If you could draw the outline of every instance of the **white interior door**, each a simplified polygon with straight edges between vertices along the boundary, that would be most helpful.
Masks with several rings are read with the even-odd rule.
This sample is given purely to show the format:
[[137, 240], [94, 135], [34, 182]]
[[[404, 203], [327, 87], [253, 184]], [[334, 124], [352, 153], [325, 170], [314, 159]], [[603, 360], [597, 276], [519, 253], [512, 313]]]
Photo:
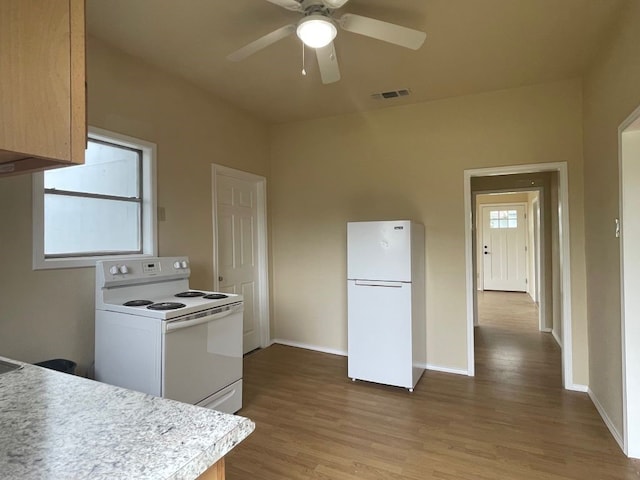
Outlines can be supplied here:
[[525, 292], [527, 288], [527, 258], [526, 235], [525, 205], [505, 205], [482, 206], [483, 230], [482, 245], [484, 290], [518, 291]]
[[216, 175], [217, 233], [217, 260], [218, 290], [222, 292], [242, 294], [244, 298], [243, 349], [244, 354], [261, 346], [260, 324], [259, 289], [260, 278], [258, 264], [258, 208], [257, 203], [258, 195], [256, 182], [224, 175]]

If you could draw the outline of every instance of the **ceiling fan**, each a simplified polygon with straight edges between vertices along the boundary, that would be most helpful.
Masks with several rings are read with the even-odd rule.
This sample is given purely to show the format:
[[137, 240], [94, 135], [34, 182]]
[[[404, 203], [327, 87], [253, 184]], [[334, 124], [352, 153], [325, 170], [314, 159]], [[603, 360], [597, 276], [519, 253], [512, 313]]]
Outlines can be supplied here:
[[305, 45], [315, 49], [322, 81], [326, 85], [340, 80], [340, 71], [333, 41], [337, 34], [337, 25], [344, 30], [415, 50], [419, 49], [424, 43], [426, 36], [424, 32], [363, 16], [347, 13], [338, 18], [334, 18], [334, 11], [344, 6], [350, 0], [266, 0], [291, 11], [300, 13], [304, 16], [295, 24], [289, 24], [263, 36], [227, 56], [230, 61], [240, 61], [269, 46], [285, 38], [295, 32]]

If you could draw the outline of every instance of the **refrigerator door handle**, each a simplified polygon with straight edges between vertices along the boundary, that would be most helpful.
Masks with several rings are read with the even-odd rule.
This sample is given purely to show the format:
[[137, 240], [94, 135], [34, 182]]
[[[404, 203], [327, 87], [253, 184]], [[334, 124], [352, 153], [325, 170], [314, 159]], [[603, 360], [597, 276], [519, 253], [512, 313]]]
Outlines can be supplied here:
[[356, 280], [355, 283], [356, 286], [379, 287], [402, 288], [403, 284], [402, 282], [377, 281], [362, 280]]

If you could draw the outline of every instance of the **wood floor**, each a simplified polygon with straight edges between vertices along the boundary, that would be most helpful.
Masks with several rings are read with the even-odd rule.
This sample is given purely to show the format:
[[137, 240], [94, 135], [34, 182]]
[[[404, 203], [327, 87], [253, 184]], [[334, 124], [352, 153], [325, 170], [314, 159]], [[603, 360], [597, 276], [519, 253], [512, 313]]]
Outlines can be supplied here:
[[559, 348], [550, 334], [537, 333], [537, 313], [525, 294], [492, 293], [482, 294], [480, 325], [476, 330], [476, 378], [427, 371], [412, 394], [402, 389], [361, 382], [354, 383], [347, 377], [347, 358], [278, 345], [259, 351], [245, 358], [244, 385], [244, 409], [239, 413], [256, 421], [256, 431], [227, 456], [227, 480], [318, 479], [355, 480], [416, 479], [640, 479], [640, 462], [628, 460], [621, 452], [586, 394], [564, 391], [561, 387]]

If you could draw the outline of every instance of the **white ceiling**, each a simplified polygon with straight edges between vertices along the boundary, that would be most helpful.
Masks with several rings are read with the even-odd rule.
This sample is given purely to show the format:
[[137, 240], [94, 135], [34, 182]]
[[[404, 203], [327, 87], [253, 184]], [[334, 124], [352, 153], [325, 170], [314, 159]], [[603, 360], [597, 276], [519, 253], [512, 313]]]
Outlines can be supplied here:
[[[611, 33], [627, 0], [352, 0], [336, 14], [352, 12], [427, 32], [427, 39], [421, 50], [413, 51], [344, 31], [339, 32], [335, 43], [342, 76], [342, 81], [328, 85], [321, 84], [314, 55], [307, 50], [306, 77], [302, 75], [302, 47], [295, 34], [238, 63], [229, 62], [225, 56], [261, 36], [286, 24], [295, 23], [299, 15], [262, 0], [87, 0], [88, 33], [124, 51], [181, 76], [237, 106], [269, 122], [286, 122], [483, 92], [580, 76]], [[372, 100], [372, 93], [409, 87], [413, 95], [402, 99]]]

